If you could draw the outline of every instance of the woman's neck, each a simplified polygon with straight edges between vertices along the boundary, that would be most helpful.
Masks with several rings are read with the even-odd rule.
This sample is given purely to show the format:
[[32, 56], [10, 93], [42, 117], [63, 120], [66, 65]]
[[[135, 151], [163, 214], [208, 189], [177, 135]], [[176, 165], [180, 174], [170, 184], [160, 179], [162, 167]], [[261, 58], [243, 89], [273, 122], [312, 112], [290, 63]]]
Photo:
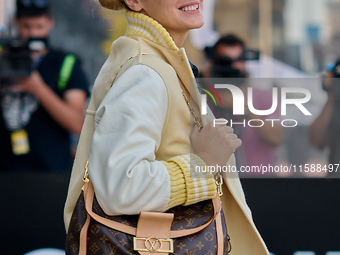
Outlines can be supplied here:
[[171, 36], [175, 43], [178, 48], [181, 48], [187, 36], [188, 32], [186, 32], [182, 34], [183, 33], [179, 34], [176, 34], [169, 32], [170, 36]]

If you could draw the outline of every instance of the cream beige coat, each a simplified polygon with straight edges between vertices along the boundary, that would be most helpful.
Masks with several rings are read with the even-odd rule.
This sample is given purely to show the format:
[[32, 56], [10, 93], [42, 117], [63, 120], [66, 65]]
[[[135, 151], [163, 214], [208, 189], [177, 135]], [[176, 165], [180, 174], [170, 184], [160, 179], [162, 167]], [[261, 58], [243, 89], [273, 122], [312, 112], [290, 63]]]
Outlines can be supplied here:
[[[168, 96], [168, 107], [162, 132], [162, 139], [157, 151], [155, 151], [156, 160], [167, 160], [175, 156], [182, 155], [192, 152], [190, 144], [190, 133], [194, 125], [185, 101], [181, 92], [181, 88], [192, 97], [192, 105], [196, 113], [200, 113], [200, 95], [195, 86], [190, 87], [190, 82], [194, 79], [184, 48], [176, 51], [167, 48], [140, 37], [121, 37], [113, 43], [111, 54], [101, 70], [95, 83], [90, 104], [88, 108], [78, 147], [76, 158], [72, 172], [67, 201], [65, 207], [65, 224], [67, 229], [77, 199], [81, 191], [85, 163], [89, 156], [92, 137], [94, 130], [94, 118], [96, 111], [110, 87], [127, 69], [134, 65], [145, 65], [156, 71], [164, 81]], [[232, 245], [231, 255], [260, 255], [269, 254], [263, 241], [254, 225], [250, 211], [246, 203], [243, 191], [237, 175], [224, 174], [224, 183], [222, 201], [223, 208]], [[210, 111], [207, 116], [202, 116], [202, 121], [204, 125], [212, 121], [213, 116]], [[228, 163], [234, 164], [234, 156]]]

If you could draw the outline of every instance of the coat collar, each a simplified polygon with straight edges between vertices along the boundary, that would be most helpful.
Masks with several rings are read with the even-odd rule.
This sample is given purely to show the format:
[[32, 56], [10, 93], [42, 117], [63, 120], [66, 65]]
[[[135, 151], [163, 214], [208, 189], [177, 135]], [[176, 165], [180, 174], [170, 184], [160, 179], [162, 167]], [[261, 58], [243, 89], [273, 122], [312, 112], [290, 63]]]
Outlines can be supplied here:
[[137, 12], [129, 11], [125, 13], [128, 23], [126, 34], [127, 37], [138, 37], [142, 38], [144, 42], [151, 46], [153, 49], [157, 49], [166, 60], [175, 70], [179, 78], [180, 79], [192, 98], [200, 108], [201, 106], [201, 95], [198, 90], [192, 68], [186, 54], [184, 48], [178, 48], [170, 35], [164, 27], [155, 20], [148, 16]]

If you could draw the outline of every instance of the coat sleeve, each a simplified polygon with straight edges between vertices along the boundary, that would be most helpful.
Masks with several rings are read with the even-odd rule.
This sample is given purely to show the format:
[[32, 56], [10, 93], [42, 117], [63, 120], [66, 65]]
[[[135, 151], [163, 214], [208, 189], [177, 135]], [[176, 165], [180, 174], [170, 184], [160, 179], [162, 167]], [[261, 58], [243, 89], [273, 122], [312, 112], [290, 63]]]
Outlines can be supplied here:
[[110, 215], [129, 214], [137, 214], [143, 211], [162, 211], [181, 204], [186, 205], [191, 204], [214, 197], [217, 191], [211, 173], [194, 173], [194, 165], [206, 165], [196, 154], [180, 155], [170, 159], [166, 162], [156, 160], [155, 152], [157, 151], [161, 141], [161, 135], [167, 111], [168, 97], [165, 85], [161, 77], [152, 69], [143, 65], [135, 65], [127, 70], [113, 85], [99, 107], [95, 116], [95, 130], [91, 146], [89, 161], [89, 175], [95, 189], [97, 200], [105, 212]]

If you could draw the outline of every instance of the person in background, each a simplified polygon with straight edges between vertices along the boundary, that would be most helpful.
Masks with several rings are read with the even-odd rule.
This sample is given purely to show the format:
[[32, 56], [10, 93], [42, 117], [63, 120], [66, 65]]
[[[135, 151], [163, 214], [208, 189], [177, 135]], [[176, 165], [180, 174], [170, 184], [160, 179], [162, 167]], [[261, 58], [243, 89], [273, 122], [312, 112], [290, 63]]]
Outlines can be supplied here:
[[[236, 123], [233, 127], [244, 143], [236, 152], [239, 166], [244, 165], [250, 166], [271, 165], [275, 164], [275, 148], [281, 144], [282, 140], [282, 127], [275, 121], [272, 127], [272, 122], [265, 121], [265, 119], [280, 119], [279, 114], [279, 108], [273, 114], [265, 116], [258, 116], [249, 111], [247, 103], [247, 90], [249, 85], [246, 79], [248, 76], [245, 65], [245, 53], [246, 49], [245, 44], [240, 38], [232, 34], [228, 34], [220, 38], [212, 49], [211, 56], [212, 60], [203, 74], [205, 77], [214, 78], [240, 78], [234, 81], [245, 80], [238, 85], [245, 96], [245, 116], [237, 116], [232, 114], [233, 106], [233, 100], [231, 92], [225, 89], [218, 90], [219, 95], [221, 96], [222, 106], [211, 106], [216, 117], [219, 118], [231, 119], [235, 122], [242, 123], [245, 119], [245, 125]], [[271, 108], [272, 104], [272, 94], [271, 90], [259, 90], [253, 86], [253, 100], [254, 108], [260, 110], [266, 110]], [[264, 121], [264, 125], [261, 127], [251, 127], [247, 124], [250, 119], [259, 119]], [[252, 125], [259, 125], [257, 122]]]
[[335, 64], [329, 64], [328, 68], [324, 76], [322, 87], [327, 93], [328, 98], [326, 103], [323, 109], [320, 114], [311, 125], [309, 128], [309, 139], [311, 144], [319, 148], [323, 148], [325, 146], [329, 146], [330, 150], [330, 153], [328, 161], [329, 165], [329, 176], [340, 176], [339, 171], [336, 166], [336, 164], [340, 164], [340, 138], [338, 134], [338, 131], [340, 127], [340, 86], [339, 82], [340, 74], [340, 59], [338, 59]]
[[0, 108], [0, 170], [15, 171], [70, 171], [73, 163], [70, 147], [70, 134], [79, 134], [83, 125], [85, 107], [88, 94], [88, 83], [80, 62], [74, 55], [58, 50], [49, 47], [47, 38], [54, 25], [54, 20], [51, 14], [51, 8], [49, 0], [17, 0], [16, 4], [17, 8], [15, 20], [15, 25], [22, 41], [27, 42], [37, 41], [42, 48], [31, 51], [30, 56], [32, 60], [32, 71], [29, 77], [23, 78], [13, 77], [8, 84], [1, 83]]

